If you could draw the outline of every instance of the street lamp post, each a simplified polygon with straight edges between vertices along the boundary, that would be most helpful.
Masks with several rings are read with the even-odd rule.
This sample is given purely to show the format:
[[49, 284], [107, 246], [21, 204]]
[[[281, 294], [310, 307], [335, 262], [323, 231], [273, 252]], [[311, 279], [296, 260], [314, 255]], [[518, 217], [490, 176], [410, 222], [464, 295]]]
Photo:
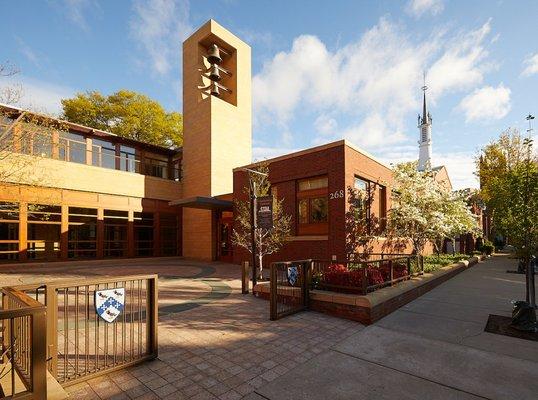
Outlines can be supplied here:
[[250, 204], [250, 218], [251, 232], [252, 266], [252, 285], [253, 289], [257, 283], [256, 270], [256, 247], [255, 232], [257, 228], [256, 211], [256, 202], [257, 198], [256, 193], [256, 183], [253, 178], [251, 174], [255, 174], [266, 177], [269, 175], [258, 171], [246, 168], [242, 169], [249, 173]]
[[529, 170], [531, 161], [532, 143], [532, 121], [535, 117], [530, 114], [525, 118], [529, 123], [528, 136], [524, 141], [524, 143], [527, 147], [527, 156], [525, 174], [525, 189], [524, 193], [525, 199], [525, 229], [526, 265], [526, 300], [530, 306], [536, 309], [535, 283], [534, 280], [534, 265], [532, 265], [531, 260], [532, 245], [530, 221], [530, 214], [533, 210], [529, 209], [530, 195], [530, 183]]

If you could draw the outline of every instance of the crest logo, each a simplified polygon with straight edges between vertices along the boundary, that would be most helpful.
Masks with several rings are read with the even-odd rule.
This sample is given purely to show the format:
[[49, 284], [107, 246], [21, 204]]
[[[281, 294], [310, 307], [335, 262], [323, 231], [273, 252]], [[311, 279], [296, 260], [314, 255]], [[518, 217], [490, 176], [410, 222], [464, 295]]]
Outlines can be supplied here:
[[298, 277], [298, 270], [297, 266], [291, 266], [287, 268], [287, 277], [288, 283], [292, 286], [294, 286], [297, 281]]
[[96, 313], [104, 320], [109, 323], [113, 322], [120, 314], [124, 307], [125, 301], [125, 288], [115, 288], [113, 289], [101, 290], [95, 291], [95, 305]]

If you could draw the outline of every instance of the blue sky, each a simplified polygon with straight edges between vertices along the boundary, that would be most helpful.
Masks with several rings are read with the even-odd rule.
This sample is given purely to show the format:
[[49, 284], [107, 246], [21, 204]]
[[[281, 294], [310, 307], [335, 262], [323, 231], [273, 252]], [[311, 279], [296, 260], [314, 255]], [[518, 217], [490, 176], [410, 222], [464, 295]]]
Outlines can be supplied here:
[[22, 86], [24, 95], [20, 105], [54, 113], [59, 111], [59, 100], [78, 91], [97, 90], [107, 94], [122, 88], [140, 91], [160, 101], [167, 109], [181, 111], [181, 43], [192, 32], [211, 17], [252, 45], [254, 158], [259, 159], [343, 138], [347, 139], [388, 163], [417, 158], [418, 153], [416, 119], [421, 107], [422, 73], [426, 70], [430, 111], [433, 117], [433, 164], [446, 164], [455, 187], [478, 186], [473, 174], [473, 158], [480, 147], [509, 127], [526, 130], [525, 114], [538, 112], [538, 24], [538, 1], [457, 1], [451, 0], [359, 1], [216, 1], [202, 0], [94, 1], [88, 0], [40, 1], [21, 0], [1, 3], [5, 16], [0, 29], [3, 40], [0, 62], [8, 61], [20, 68], [20, 73], [10, 78], [0, 77], [0, 86], [16, 83]]

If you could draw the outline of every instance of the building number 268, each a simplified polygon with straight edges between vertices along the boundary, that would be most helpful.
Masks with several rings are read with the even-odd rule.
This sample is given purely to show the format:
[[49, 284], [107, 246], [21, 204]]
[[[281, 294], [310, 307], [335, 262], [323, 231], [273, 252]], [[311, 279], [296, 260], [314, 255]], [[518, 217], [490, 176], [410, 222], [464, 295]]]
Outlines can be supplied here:
[[329, 193], [329, 198], [332, 199], [344, 198], [345, 194], [343, 189], [333, 192]]

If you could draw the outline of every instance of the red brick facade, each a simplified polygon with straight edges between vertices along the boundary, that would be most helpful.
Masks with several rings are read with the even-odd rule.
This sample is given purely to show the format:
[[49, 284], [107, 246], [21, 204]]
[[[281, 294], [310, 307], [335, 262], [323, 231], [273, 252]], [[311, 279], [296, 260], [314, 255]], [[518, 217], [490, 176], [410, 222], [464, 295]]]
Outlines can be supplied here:
[[[279, 253], [264, 258], [265, 265], [274, 261], [310, 258], [329, 259], [334, 255], [339, 259], [345, 258], [346, 233], [345, 228], [345, 215], [348, 208], [347, 188], [354, 185], [355, 176], [385, 187], [382, 192], [377, 185], [371, 212], [378, 217], [390, 208], [390, 189], [392, 182], [392, 174], [389, 168], [343, 141], [337, 142], [269, 160], [269, 179], [279, 199], [284, 198], [284, 212], [292, 217], [292, 236]], [[328, 176], [328, 235], [298, 235], [297, 224], [297, 185], [299, 180], [319, 176]], [[234, 171], [234, 200], [248, 201], [248, 196], [244, 191], [248, 184], [248, 174], [239, 168]], [[234, 262], [239, 263], [250, 258], [249, 254], [243, 249], [235, 247], [234, 252]], [[342, 197], [330, 195], [341, 191], [346, 195]]]

